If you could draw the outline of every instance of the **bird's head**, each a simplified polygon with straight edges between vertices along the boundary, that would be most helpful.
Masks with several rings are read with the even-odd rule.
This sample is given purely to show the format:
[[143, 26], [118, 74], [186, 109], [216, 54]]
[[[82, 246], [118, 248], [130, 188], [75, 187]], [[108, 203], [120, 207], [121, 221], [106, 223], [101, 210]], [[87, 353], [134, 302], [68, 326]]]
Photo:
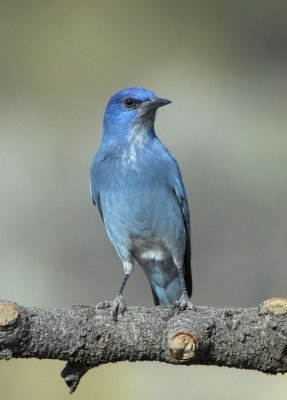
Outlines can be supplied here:
[[142, 127], [146, 126], [147, 129], [153, 129], [153, 126], [155, 117], [155, 113], [158, 108], [171, 103], [171, 101], [157, 97], [154, 93], [146, 89], [138, 88], [128, 88], [120, 91], [113, 95], [107, 105], [104, 118], [104, 131], [105, 135], [115, 135], [119, 137], [127, 134], [132, 129], [136, 127]]

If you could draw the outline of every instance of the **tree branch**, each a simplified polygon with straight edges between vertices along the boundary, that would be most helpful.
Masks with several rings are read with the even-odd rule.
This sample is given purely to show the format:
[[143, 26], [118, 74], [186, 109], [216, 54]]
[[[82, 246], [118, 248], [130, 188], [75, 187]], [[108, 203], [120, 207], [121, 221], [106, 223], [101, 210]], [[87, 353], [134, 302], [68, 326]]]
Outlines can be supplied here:
[[22, 358], [55, 359], [68, 361], [61, 375], [72, 392], [75, 390], [82, 376], [91, 368], [107, 363], [127, 360], [132, 361], [150, 360], [182, 365], [198, 364], [224, 366], [256, 370], [274, 374], [287, 372], [287, 299], [271, 299], [256, 307], [247, 309], [237, 308], [219, 308], [198, 306], [194, 309], [179, 313], [174, 307], [132, 307], [115, 323], [111, 318], [110, 309], [79, 305], [64, 309], [50, 309], [28, 308], [4, 301], [0, 301], [0, 359]]

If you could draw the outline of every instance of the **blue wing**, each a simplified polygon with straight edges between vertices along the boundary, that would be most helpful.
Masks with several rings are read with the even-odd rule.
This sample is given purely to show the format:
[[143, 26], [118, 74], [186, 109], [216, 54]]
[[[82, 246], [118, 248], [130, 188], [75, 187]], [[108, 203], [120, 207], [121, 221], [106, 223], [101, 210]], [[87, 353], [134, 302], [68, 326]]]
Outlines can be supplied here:
[[184, 223], [186, 236], [186, 242], [183, 267], [184, 269], [184, 274], [187, 292], [189, 297], [191, 296], [192, 292], [192, 286], [191, 263], [191, 236], [190, 221], [190, 217], [188, 203], [183, 183], [181, 178], [180, 171], [177, 175], [174, 180], [174, 187], [173, 189], [179, 205], [180, 207]]
[[103, 216], [101, 204], [100, 193], [97, 180], [97, 167], [96, 160], [94, 160], [90, 170], [90, 191], [92, 200], [94, 205], [96, 205], [98, 209], [102, 219], [103, 219]]
[[185, 229], [186, 239], [185, 252], [184, 256], [183, 269], [185, 280], [186, 287], [189, 298], [192, 293], [192, 284], [191, 261], [191, 237], [190, 216], [188, 203], [186, 194], [180, 171], [176, 160], [174, 156], [166, 149], [169, 155], [173, 162], [174, 166], [174, 172], [172, 176], [171, 186], [181, 211]]

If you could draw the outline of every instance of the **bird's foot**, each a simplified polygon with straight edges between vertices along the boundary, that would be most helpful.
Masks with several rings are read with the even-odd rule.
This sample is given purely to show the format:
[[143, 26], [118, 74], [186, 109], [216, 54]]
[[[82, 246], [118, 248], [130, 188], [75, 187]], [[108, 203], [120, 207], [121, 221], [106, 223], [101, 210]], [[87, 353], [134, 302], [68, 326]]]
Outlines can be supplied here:
[[196, 311], [196, 307], [190, 302], [188, 296], [184, 294], [182, 294], [179, 300], [175, 302], [175, 306], [178, 310], [179, 311], [192, 310]]
[[96, 305], [96, 309], [105, 309], [109, 308], [113, 306], [113, 302], [111, 301], [103, 301]]
[[117, 322], [117, 318], [120, 313], [122, 316], [127, 309], [127, 308], [124, 302], [123, 297], [121, 294], [118, 294], [113, 301], [104, 301], [98, 304], [97, 304], [96, 308], [99, 309], [103, 309], [112, 308], [111, 313], [112, 319]]
[[112, 303], [112, 310], [111, 315], [112, 313], [112, 319], [115, 321], [117, 321], [118, 314], [119, 314], [123, 315], [127, 308], [124, 302], [123, 297], [121, 294], [118, 294]]

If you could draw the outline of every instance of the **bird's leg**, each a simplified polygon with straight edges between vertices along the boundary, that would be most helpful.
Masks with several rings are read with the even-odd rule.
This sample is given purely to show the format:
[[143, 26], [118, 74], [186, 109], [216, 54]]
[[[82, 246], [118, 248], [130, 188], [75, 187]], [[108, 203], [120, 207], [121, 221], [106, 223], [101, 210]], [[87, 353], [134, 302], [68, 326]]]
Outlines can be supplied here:
[[195, 309], [194, 305], [190, 302], [187, 292], [186, 287], [185, 281], [182, 268], [181, 266], [177, 266], [182, 292], [181, 296], [179, 300], [175, 302], [175, 306], [180, 310], [178, 311], [183, 311], [187, 309]]
[[112, 317], [112, 318], [115, 322], [119, 313], [123, 315], [127, 308], [124, 302], [122, 294], [125, 286], [131, 273], [133, 269], [133, 263], [129, 261], [128, 261], [123, 262], [123, 263], [125, 274], [119, 290], [116, 296], [112, 302], [110, 301], [105, 301], [97, 305], [97, 308], [103, 309], [104, 308], [112, 307], [111, 313]]
[[129, 275], [130, 274], [125, 273], [124, 278], [122, 282], [119, 290], [116, 296], [113, 301], [105, 301], [98, 304], [97, 307], [99, 309], [105, 309], [111, 307], [112, 307], [111, 313], [112, 317], [112, 318], [115, 322], [119, 313], [123, 315], [126, 310], [126, 306], [123, 299], [122, 293], [125, 286], [127, 282]]
[[122, 314], [123, 315], [127, 308], [124, 302], [122, 294], [125, 286], [134, 266], [132, 261], [134, 260], [131, 259], [123, 261], [123, 266], [125, 274], [121, 285], [118, 293], [113, 302], [112, 309], [112, 318], [115, 322], [117, 319], [118, 313]]
[[117, 317], [119, 313], [123, 315], [127, 308], [124, 302], [122, 294], [130, 274], [129, 274], [125, 272], [124, 278], [122, 282], [119, 290], [115, 298], [112, 303], [112, 310], [111, 315], [112, 313], [112, 318], [115, 322], [117, 319]]

